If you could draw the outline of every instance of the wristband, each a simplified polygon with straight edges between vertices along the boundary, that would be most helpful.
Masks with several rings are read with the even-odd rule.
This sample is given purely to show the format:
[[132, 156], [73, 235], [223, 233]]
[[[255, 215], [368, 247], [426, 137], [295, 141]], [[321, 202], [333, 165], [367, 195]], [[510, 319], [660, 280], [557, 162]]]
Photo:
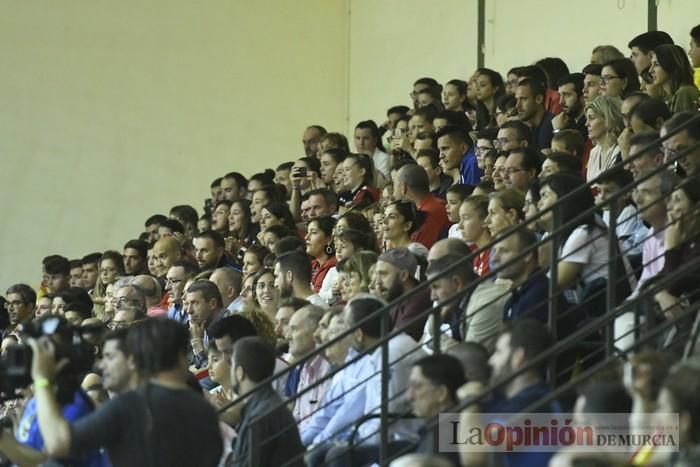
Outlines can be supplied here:
[[45, 378], [40, 378], [34, 381], [34, 386], [36, 389], [43, 388], [49, 388], [52, 386], [52, 382], [49, 379]]

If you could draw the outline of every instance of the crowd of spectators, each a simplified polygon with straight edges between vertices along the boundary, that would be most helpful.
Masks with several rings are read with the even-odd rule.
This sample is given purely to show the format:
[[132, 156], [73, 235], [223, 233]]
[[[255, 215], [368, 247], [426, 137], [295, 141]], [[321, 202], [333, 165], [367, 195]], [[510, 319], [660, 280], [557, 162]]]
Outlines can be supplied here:
[[[615, 307], [624, 310], [614, 321], [614, 345], [628, 357], [609, 361], [608, 372], [578, 385], [578, 393], [549, 403], [545, 412], [572, 410], [580, 421], [604, 412], [628, 412], [631, 417], [670, 412], [680, 413], [680, 451], [669, 458], [648, 449], [627, 453], [515, 452], [503, 454], [505, 466], [575, 465], [586, 456], [591, 465], [700, 465], [700, 366], [694, 363], [700, 276], [700, 92], [692, 70], [700, 65], [700, 28], [691, 29], [689, 52], [660, 30], [639, 34], [628, 43], [630, 59], [612, 45], [597, 46], [582, 71], [571, 71], [561, 58], [547, 58], [500, 73], [487, 68], [442, 84], [427, 76], [414, 81], [409, 105], [393, 105], [379, 125], [372, 120], [357, 122], [350, 143], [345, 135], [312, 124], [302, 132], [303, 156], [247, 176], [233, 170], [213, 181], [202, 210], [185, 204], [146, 219], [143, 232], [114, 249], [71, 260], [57, 253], [45, 257], [36, 287], [18, 283], [8, 288], [3, 299], [1, 354], [14, 356], [22, 343], [32, 348], [31, 385], [13, 392], [4, 406], [0, 452], [10, 465], [37, 465], [53, 457], [66, 465], [193, 466], [368, 465], [378, 461], [383, 360], [389, 362], [388, 413], [405, 415], [390, 422], [388, 454], [399, 458], [395, 465], [490, 465], [488, 452], [434, 453], [435, 433], [425, 425], [463, 401], [462, 426], [479, 425], [479, 413], [517, 413], [605, 357], [602, 334], [554, 356], [559, 373], [546, 375], [547, 365], [530, 365], [533, 359]], [[66, 351], [76, 340], [86, 344], [87, 363]], [[477, 397], [492, 381], [506, 381], [485, 399]], [[378, 346], [384, 334], [393, 331], [386, 357]], [[639, 347], [641, 324], [652, 337]]]

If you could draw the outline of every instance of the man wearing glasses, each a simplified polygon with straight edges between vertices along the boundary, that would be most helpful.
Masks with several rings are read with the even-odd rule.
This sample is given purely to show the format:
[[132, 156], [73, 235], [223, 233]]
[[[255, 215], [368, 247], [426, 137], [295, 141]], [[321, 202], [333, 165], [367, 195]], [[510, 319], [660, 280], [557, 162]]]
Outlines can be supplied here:
[[114, 287], [117, 289], [115, 293], [115, 314], [113, 320], [106, 326], [111, 330], [128, 327], [137, 322], [143, 321], [146, 317], [146, 310], [145, 293], [139, 286], [129, 283], [122, 284], [118, 282], [119, 287]]
[[[661, 137], [688, 123], [691, 119], [696, 118], [694, 122], [679, 132], [672, 136], [662, 144], [662, 147], [666, 161], [672, 160], [677, 158], [675, 165], [680, 167], [686, 176], [700, 174], [700, 122], [697, 118], [698, 112], [686, 111], [675, 115], [662, 126], [661, 133]], [[682, 153], [685, 156], [679, 158]]]
[[36, 299], [36, 293], [31, 287], [25, 284], [16, 284], [7, 289], [5, 307], [9, 316], [9, 324], [2, 334], [2, 338], [18, 330], [18, 326], [23, 323], [32, 319], [34, 314]]

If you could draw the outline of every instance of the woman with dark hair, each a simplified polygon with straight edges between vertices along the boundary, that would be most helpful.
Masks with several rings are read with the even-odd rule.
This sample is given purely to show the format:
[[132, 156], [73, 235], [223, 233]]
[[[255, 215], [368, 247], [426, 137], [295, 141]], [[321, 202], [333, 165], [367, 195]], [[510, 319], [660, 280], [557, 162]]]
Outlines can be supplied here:
[[700, 92], [695, 86], [693, 80], [693, 71], [686, 53], [681, 47], [671, 44], [665, 44], [654, 49], [649, 71], [653, 80], [653, 84], [659, 89], [672, 114], [684, 111], [696, 111], [700, 97]]
[[[667, 203], [668, 226], [664, 233], [664, 267], [661, 274], [672, 274], [687, 264], [698, 260], [700, 256], [700, 179], [696, 176], [689, 179], [683, 179], [671, 195]], [[683, 298], [692, 303], [699, 298], [697, 285], [700, 281], [700, 266], [695, 265], [690, 271], [686, 271], [681, 277], [671, 282], [664, 292], [674, 298], [673, 302], [678, 302]]]
[[387, 205], [384, 212], [383, 229], [384, 251], [399, 247], [407, 247], [414, 243], [411, 238], [411, 235], [418, 230], [426, 219], [426, 214], [416, 209], [415, 204], [411, 202], [396, 201]]
[[487, 121], [487, 126], [495, 126], [496, 103], [497, 99], [505, 94], [505, 87], [502, 76], [496, 71], [486, 68], [481, 68], [477, 70], [476, 87], [476, 95], [478, 103], [477, 111], [483, 115], [482, 120]]
[[275, 276], [273, 270], [265, 268], [255, 273], [253, 277], [253, 285], [252, 292], [258, 307], [274, 322], [274, 318], [277, 312], [277, 306], [279, 299], [279, 290], [275, 286]]
[[231, 201], [225, 200], [219, 200], [217, 203], [212, 213], [211, 229], [219, 233], [225, 237], [229, 234], [229, 225], [228, 218], [230, 213], [230, 209], [232, 204]]
[[[287, 204], [283, 202], [271, 202], [262, 208], [260, 222], [261, 231], [264, 231], [274, 225], [281, 225], [291, 230], [295, 230], [296, 226], [291, 213]], [[259, 234], [258, 241], [263, 240]]]
[[335, 247], [333, 241], [333, 232], [335, 227], [336, 221], [333, 217], [328, 216], [314, 219], [309, 222], [305, 239], [306, 243], [306, 251], [308, 255], [312, 257], [312, 277], [311, 281], [314, 292], [319, 293], [322, 287], [324, 279], [329, 270], [336, 266]]
[[263, 236], [262, 245], [266, 246], [270, 251], [274, 251], [274, 245], [281, 239], [290, 236], [298, 236], [298, 233], [296, 229], [292, 230], [282, 225], [272, 225], [263, 231]]
[[321, 179], [327, 186], [332, 187], [334, 186], [334, 177], [337, 167], [344, 161], [347, 154], [343, 149], [337, 148], [330, 148], [321, 152], [320, 159], [320, 175]]
[[[556, 253], [559, 259], [557, 276], [558, 286], [560, 290], [592, 288], [605, 288], [608, 277], [609, 248], [607, 227], [592, 209], [595, 205], [594, 196], [583, 178], [574, 174], [558, 172], [540, 181], [540, 200], [537, 207], [541, 211], [556, 205], [555, 212], [549, 211], [541, 217], [541, 222], [548, 232], [553, 232], [555, 214], [559, 219], [559, 225], [563, 226], [570, 223], [560, 234], [560, 249]], [[631, 291], [628, 281], [623, 280], [617, 283], [618, 292], [617, 297], [621, 300], [627, 297]], [[623, 259], [618, 261], [619, 278], [626, 273], [628, 265], [624, 264]], [[590, 210], [592, 211], [584, 216], [580, 214]]]
[[350, 191], [339, 194], [339, 202], [341, 214], [352, 208], [361, 204], [371, 204], [378, 201], [379, 197], [379, 192], [374, 185], [373, 166], [371, 159], [367, 155], [361, 154], [349, 154], [343, 163], [344, 184]]
[[621, 58], [610, 61], [604, 64], [601, 73], [601, 80], [600, 93], [605, 96], [616, 97], [623, 99], [629, 94], [640, 90], [639, 76], [633, 63], [629, 58]]
[[246, 248], [256, 243], [259, 224], [253, 224], [249, 200], [242, 199], [232, 203], [229, 210], [228, 221], [228, 226], [229, 236], [225, 237], [226, 241], [226, 249], [233, 259], [234, 257], [237, 263], [241, 265], [243, 258], [243, 253]]
[[349, 212], [339, 218], [335, 230], [335, 236], [337, 237], [345, 230], [353, 230], [362, 233], [365, 239], [365, 243], [362, 245], [362, 249], [374, 251], [376, 252], [378, 246], [376, 236], [373, 228], [366, 216], [356, 212]]
[[265, 171], [261, 173], [256, 173], [249, 179], [247, 188], [249, 193], [251, 193], [265, 186], [274, 184], [275, 176], [275, 172], [271, 169], [265, 169]]
[[545, 71], [547, 78], [547, 83], [545, 83], [548, 88], [554, 91], [558, 90], [557, 84], [559, 80], [570, 73], [569, 69], [565, 62], [561, 58], [555, 57], [548, 57], [537, 61], [535, 64]]
[[467, 95], [468, 83], [462, 80], [454, 79], [447, 82], [442, 93], [442, 102], [446, 110], [456, 111], [460, 111], [464, 112], [466, 110], [465, 105], [467, 101]]

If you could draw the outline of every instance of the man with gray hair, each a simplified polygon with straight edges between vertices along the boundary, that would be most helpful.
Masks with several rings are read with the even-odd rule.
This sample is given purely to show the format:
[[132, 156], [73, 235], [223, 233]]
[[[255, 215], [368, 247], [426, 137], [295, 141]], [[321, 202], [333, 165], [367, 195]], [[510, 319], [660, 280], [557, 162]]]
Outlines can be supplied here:
[[[296, 311], [292, 316], [289, 323], [286, 337], [289, 342], [289, 353], [293, 363], [308, 355], [316, 349], [314, 334], [325, 311], [322, 307], [310, 304]], [[325, 376], [330, 370], [330, 363], [319, 353], [310, 360], [297, 365], [290, 371], [285, 390], [285, 396], [291, 397], [311, 386], [317, 381]], [[311, 416], [316, 410], [318, 402], [322, 400], [331, 380], [328, 379], [302, 395], [297, 399], [294, 405], [293, 414], [298, 423], [300, 431], [310, 422]]]
[[[649, 233], [642, 246], [642, 273], [638, 281], [637, 286], [628, 299], [631, 300], [637, 297], [644, 283], [658, 274], [663, 270], [665, 262], [664, 258], [665, 250], [664, 234], [667, 221], [667, 200], [673, 191], [678, 179], [670, 170], [663, 170], [639, 183], [633, 194], [633, 198], [638, 209], [640, 218], [650, 225]], [[634, 342], [634, 312], [627, 312], [618, 317], [614, 322], [616, 346], [621, 349], [627, 349]], [[649, 175], [653, 170], [648, 170], [640, 173], [638, 178], [643, 178]]]
[[146, 319], [146, 298], [145, 293], [140, 286], [131, 283], [132, 278], [123, 278], [114, 283], [115, 313], [113, 319], [107, 327], [113, 329], [131, 326], [134, 323]]
[[194, 356], [194, 364], [196, 368], [201, 369], [206, 367], [208, 363], [207, 353], [207, 349], [211, 340], [207, 330], [211, 324], [219, 320], [224, 316], [222, 299], [218, 287], [211, 280], [196, 280], [187, 288], [187, 298], [189, 319], [190, 341]]

